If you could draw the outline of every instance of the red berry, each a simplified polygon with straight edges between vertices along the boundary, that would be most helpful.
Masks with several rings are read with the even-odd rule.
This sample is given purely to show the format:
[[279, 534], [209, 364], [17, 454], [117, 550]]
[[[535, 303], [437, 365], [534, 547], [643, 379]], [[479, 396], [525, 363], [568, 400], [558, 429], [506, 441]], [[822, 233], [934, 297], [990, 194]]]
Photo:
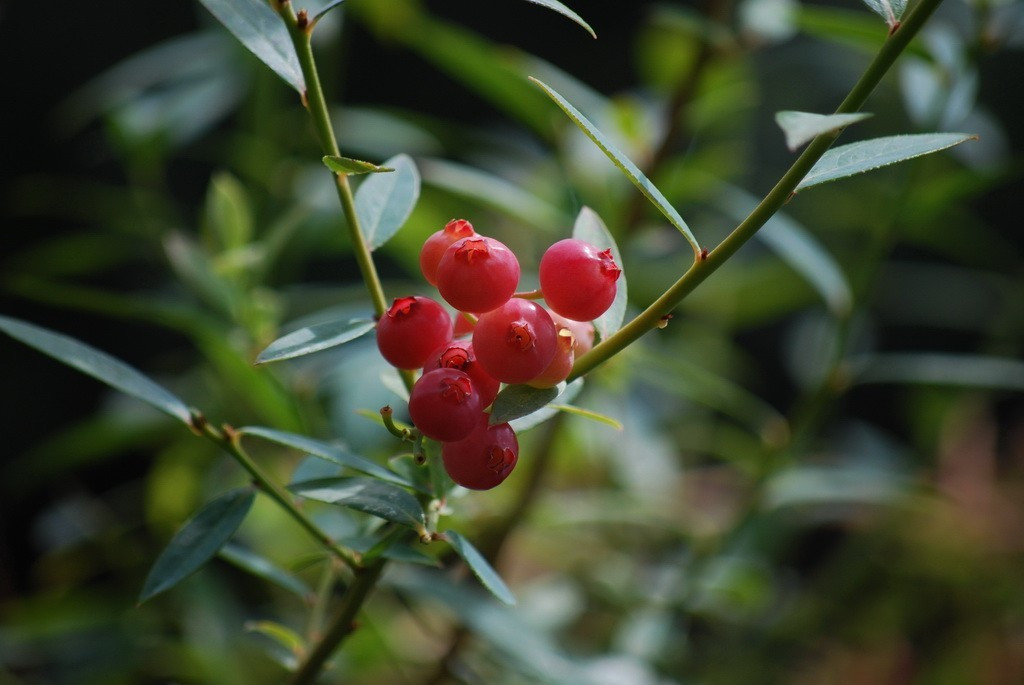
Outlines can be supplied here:
[[537, 304], [521, 298], [513, 298], [499, 308], [481, 315], [474, 330], [472, 339], [477, 359], [488, 374], [502, 382], [511, 383], [524, 383], [536, 377], [551, 363], [557, 348], [557, 334], [555, 326], [547, 312]]
[[574, 239], [565, 239], [555, 243], [544, 253], [539, 266], [539, 280], [544, 299], [551, 310], [567, 318], [578, 321], [590, 321], [604, 313], [610, 306], [616, 294], [616, 281], [621, 273], [609, 249], [602, 252], [588, 243]]
[[593, 347], [595, 335], [595, 330], [593, 324], [589, 322], [575, 321], [564, 317], [549, 311], [549, 314], [558, 329], [566, 328], [571, 331], [574, 337], [574, 353], [577, 358], [589, 352]]
[[502, 243], [489, 237], [475, 236], [458, 240], [447, 248], [438, 265], [436, 272], [437, 286], [443, 298], [455, 308], [461, 311], [480, 313], [489, 311], [499, 307], [510, 299], [518, 284], [520, 269], [516, 256]]
[[572, 370], [574, 361], [575, 338], [570, 329], [563, 327], [558, 329], [557, 342], [557, 350], [550, 364], [537, 376], [527, 383], [533, 387], [542, 388], [552, 387], [566, 379]]
[[416, 382], [410, 394], [409, 412], [414, 424], [425, 436], [441, 441], [456, 441], [467, 437], [477, 424], [483, 408], [480, 395], [467, 374], [456, 369], [439, 368], [423, 375]]
[[468, 374], [473, 382], [474, 387], [480, 394], [483, 408], [489, 405], [494, 401], [500, 387], [500, 382], [490, 376], [476, 360], [472, 342], [467, 340], [453, 340], [435, 350], [429, 357], [423, 369], [424, 373], [440, 368], [447, 368], [460, 370]]
[[491, 489], [501, 483], [511, 472], [517, 463], [519, 450], [518, 442], [513, 429], [506, 423], [493, 426], [488, 425], [489, 414], [483, 414], [469, 436], [459, 441], [445, 443], [442, 448], [442, 457], [445, 468], [452, 480], [463, 487], [479, 490]]
[[459, 239], [476, 235], [471, 223], [463, 219], [453, 219], [447, 223], [443, 229], [432, 234], [424, 243], [419, 256], [420, 268], [426, 280], [432, 285], [437, 285], [436, 274], [437, 267], [446, 249], [453, 243]]
[[475, 325], [475, 320], [471, 320], [464, 314], [460, 312], [457, 312], [454, 317], [454, 337], [458, 338], [471, 334]]
[[395, 298], [392, 305], [378, 322], [376, 332], [378, 347], [383, 357], [392, 365], [402, 369], [413, 369], [422, 367], [430, 353], [452, 337], [453, 329], [451, 318], [441, 305], [430, 298], [419, 296]]

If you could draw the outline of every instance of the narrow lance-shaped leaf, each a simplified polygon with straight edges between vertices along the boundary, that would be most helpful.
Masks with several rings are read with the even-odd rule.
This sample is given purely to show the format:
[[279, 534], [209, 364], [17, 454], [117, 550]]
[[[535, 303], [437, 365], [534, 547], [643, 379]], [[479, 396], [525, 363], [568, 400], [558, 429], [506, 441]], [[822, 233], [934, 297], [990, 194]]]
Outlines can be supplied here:
[[531, 81], [538, 85], [598, 147], [662, 213], [684, 236], [691, 245], [695, 255], [699, 255], [701, 251], [699, 244], [689, 227], [675, 209], [647, 177], [592, 124], [589, 120], [558, 93], [538, 79], [530, 77]]
[[597, 38], [596, 34], [589, 24], [580, 17], [577, 13], [570, 9], [562, 3], [555, 0], [526, 0], [529, 2], [545, 7], [561, 14], [567, 17], [585, 29], [593, 38]]
[[786, 144], [790, 151], [794, 151], [817, 136], [844, 128], [849, 125], [871, 117], [871, 113], [834, 114], [826, 115], [796, 111], [778, 111], [775, 116], [776, 122], [783, 131], [786, 139]]
[[869, 7], [885, 20], [891, 31], [895, 30], [899, 25], [907, 4], [906, 0], [863, 0]]
[[623, 430], [623, 424], [618, 420], [598, 412], [571, 405], [550, 403], [548, 406], [553, 409], [585, 418], [607, 425], [617, 430]]
[[305, 641], [301, 636], [289, 627], [273, 621], [264, 620], [247, 622], [244, 627], [246, 631], [263, 635], [272, 641], [275, 651], [268, 651], [268, 655], [289, 671], [295, 671], [302, 655], [306, 652], [307, 648]]
[[491, 415], [489, 421], [490, 425], [498, 425], [533, 413], [541, 409], [559, 396], [566, 384], [562, 383], [557, 386], [548, 388], [537, 388], [527, 385], [510, 385], [501, 390], [493, 403]]
[[228, 541], [243, 521], [253, 502], [254, 492], [250, 489], [237, 489], [229, 492], [206, 504], [173, 538], [157, 560], [147, 576], [139, 598], [140, 603], [172, 587], [207, 563]]
[[413, 496], [396, 486], [373, 479], [361, 478], [329, 478], [293, 484], [289, 486], [290, 490], [300, 496], [318, 501], [348, 507], [396, 523], [410, 527], [423, 532], [425, 525], [425, 516], [421, 506]]
[[824, 154], [796, 188], [797, 192], [806, 188], [854, 175], [949, 148], [967, 141], [977, 139], [976, 135], [960, 133], [931, 133], [923, 134], [901, 135], [879, 138], [844, 145], [831, 149]]
[[498, 574], [472, 544], [460, 534], [454, 531], [445, 531], [443, 536], [449, 543], [454, 551], [462, 558], [485, 587], [502, 602], [511, 606], [516, 604], [516, 598]]
[[0, 316], [0, 330], [23, 343], [105, 383], [110, 386], [147, 403], [187, 424], [191, 424], [191, 412], [183, 402], [164, 388], [132, 367], [117, 359], [86, 344], [64, 335], [10, 317]]
[[601, 249], [610, 249], [617, 265], [623, 270], [616, 281], [616, 294], [609, 309], [592, 322], [603, 341], [620, 329], [625, 316], [627, 303], [627, 284], [621, 254], [614, 239], [599, 215], [589, 207], [583, 207], [576, 218], [572, 233], [573, 237], [593, 245]]
[[257, 356], [255, 363], [259, 364], [284, 360], [306, 355], [336, 346], [358, 338], [375, 328], [374, 320], [367, 319], [348, 319], [317, 324], [296, 330], [274, 341]]
[[[520, 434], [545, 422], [557, 414], [561, 410], [553, 404], [549, 403], [533, 413], [509, 421], [511, 427]], [[566, 386], [565, 390], [561, 392], [556, 399], [560, 400], [559, 404], [564, 405], [570, 403], [579, 393], [582, 389], [584, 378], [578, 378]]]
[[304, 599], [311, 595], [311, 590], [300, 580], [264, 557], [250, 550], [233, 543], [227, 543], [219, 552], [220, 557], [246, 571], [292, 592]]
[[322, 158], [323, 163], [332, 171], [339, 174], [352, 175], [357, 175], [371, 173], [381, 173], [394, 172], [395, 169], [374, 164], [370, 162], [338, 156], [327, 155]]
[[364, 237], [369, 248], [373, 250], [385, 244], [401, 227], [409, 217], [418, 199], [420, 190], [420, 176], [413, 161], [408, 155], [400, 154], [385, 161], [384, 166], [393, 168], [395, 172], [386, 174], [375, 174], [366, 179], [358, 188], [355, 199], [356, 211]]
[[344, 2], [346, 0], [332, 0], [319, 11], [316, 14], [310, 22], [311, 27], [319, 21], [328, 13]]
[[200, 0], [205, 7], [248, 49], [300, 93], [305, 93], [306, 87], [300, 65], [286, 27], [282, 20], [267, 3], [260, 0]]
[[351, 453], [341, 448], [304, 436], [263, 427], [244, 427], [237, 430], [239, 434], [259, 437], [283, 445], [287, 446], [326, 460], [378, 478], [405, 486], [411, 487], [412, 484], [400, 476], [365, 458]]

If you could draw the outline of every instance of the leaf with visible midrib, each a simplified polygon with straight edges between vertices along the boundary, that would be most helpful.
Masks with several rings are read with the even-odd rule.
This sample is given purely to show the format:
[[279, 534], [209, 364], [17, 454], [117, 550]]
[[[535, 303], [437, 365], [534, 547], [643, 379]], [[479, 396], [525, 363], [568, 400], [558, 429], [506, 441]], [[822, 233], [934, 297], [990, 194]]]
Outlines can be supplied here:
[[306, 355], [342, 344], [358, 338], [375, 328], [374, 320], [366, 319], [349, 319], [313, 325], [292, 332], [274, 341], [256, 357], [256, 363], [260, 364], [284, 360]]
[[498, 574], [480, 553], [468, 540], [458, 533], [453, 531], [445, 531], [442, 536], [447, 539], [453, 549], [467, 564], [484, 586], [497, 598], [504, 603], [511, 606], [516, 604], [516, 598]]
[[389, 167], [381, 166], [366, 161], [353, 159], [345, 157], [328, 155], [322, 158], [323, 163], [332, 171], [336, 173], [348, 175], [357, 175], [371, 173], [389, 173], [395, 170]]
[[558, 386], [547, 388], [537, 388], [527, 385], [520, 384], [510, 385], [501, 390], [493, 404], [491, 415], [489, 421], [490, 425], [498, 425], [533, 413], [541, 409], [558, 397], [565, 384], [563, 383]]
[[249, 50], [300, 93], [305, 93], [306, 86], [299, 62], [284, 22], [266, 3], [259, 0], [200, 0], [205, 7]]
[[977, 140], [977, 135], [960, 133], [931, 133], [893, 136], [873, 139], [849, 144], [830, 149], [825, 153], [797, 186], [795, 192], [814, 186], [946, 149], [970, 140]]
[[614, 239], [599, 215], [589, 207], [582, 207], [576, 219], [572, 233], [573, 238], [584, 241], [602, 250], [610, 248], [616, 263], [622, 271], [616, 281], [616, 293], [611, 305], [603, 314], [592, 322], [602, 341], [620, 329], [625, 316], [627, 301], [627, 284], [621, 254]]
[[684, 236], [691, 245], [695, 254], [699, 254], [701, 249], [694, 235], [686, 223], [674, 208], [657, 188], [639, 169], [633, 162], [620, 151], [585, 117], [563, 97], [549, 86], [534, 77], [530, 77], [531, 81], [538, 85], [566, 114], [575, 125], [583, 131], [630, 180]]
[[140, 603], [172, 587], [207, 563], [228, 541], [243, 521], [253, 502], [254, 492], [250, 489], [238, 489], [224, 494], [208, 503], [175, 535], [154, 564], [147, 577], [139, 598]]
[[143, 401], [187, 424], [191, 424], [191, 412], [183, 402], [164, 388], [132, 367], [109, 355], [70, 337], [10, 317], [0, 316], [0, 329], [21, 342], [107, 384], [112, 387]]
[[361, 229], [369, 249], [373, 250], [383, 245], [398, 231], [408, 218], [414, 208], [420, 192], [420, 179], [418, 171], [413, 161], [408, 155], [400, 154], [385, 161], [383, 166], [395, 169], [393, 173], [381, 174], [373, 174], [360, 185], [355, 195], [355, 206]]
[[393, 485], [374, 479], [358, 477], [349, 478], [337, 477], [296, 483], [289, 486], [289, 490], [300, 496], [317, 501], [344, 506], [396, 523], [420, 530], [425, 526], [425, 517], [422, 508], [414, 497], [407, 492]]
[[906, 0], [863, 0], [869, 7], [885, 20], [890, 29], [896, 26], [899, 22], [906, 8], [907, 3]]
[[824, 115], [814, 113], [795, 111], [778, 111], [775, 116], [776, 122], [783, 131], [785, 136], [787, 146], [792, 152], [805, 143], [820, 135], [841, 129], [849, 125], [873, 116], [869, 113], [836, 114]]

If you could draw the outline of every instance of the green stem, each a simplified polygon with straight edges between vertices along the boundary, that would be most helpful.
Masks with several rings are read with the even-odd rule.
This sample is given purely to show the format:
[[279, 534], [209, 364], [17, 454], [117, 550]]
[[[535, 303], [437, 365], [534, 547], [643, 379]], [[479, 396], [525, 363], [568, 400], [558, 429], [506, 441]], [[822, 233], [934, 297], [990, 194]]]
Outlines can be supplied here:
[[[310, 31], [312, 27], [307, 24], [304, 12], [301, 20], [288, 0], [278, 0], [277, 9], [287, 27], [296, 52], [306, 85], [306, 91], [303, 95], [304, 103], [310, 115], [324, 155], [340, 156], [339, 150], [312, 51]], [[335, 188], [345, 215], [355, 256], [362, 276], [370, 295], [377, 316], [383, 316], [387, 309], [387, 301], [369, 247], [364, 238], [356, 212], [354, 198], [347, 175], [334, 173]]]
[[340, 545], [322, 530], [303, 512], [297, 507], [289, 493], [270, 478], [252, 459], [240, 445], [240, 434], [226, 425], [222, 431], [203, 421], [197, 422], [197, 428], [201, 434], [217, 444], [230, 453], [241, 466], [248, 472], [259, 489], [276, 502], [294, 519], [321, 544], [356, 572], [362, 567], [360, 556], [356, 552]]
[[[837, 138], [840, 130], [816, 137], [754, 210], [712, 252], [704, 254], [658, 299], [634, 319], [577, 361], [568, 380], [584, 375], [620, 352], [644, 334], [659, 325], [682, 300], [744, 245], [791, 197], [799, 183]], [[891, 35], [837, 109], [835, 113], [850, 113], [858, 110], [937, 7], [943, 0], [921, 0], [910, 13], [899, 29]]]
[[290, 681], [290, 685], [306, 685], [314, 682], [328, 659], [345, 637], [353, 631], [356, 616], [375, 585], [385, 565], [385, 560], [381, 558], [358, 570], [352, 583], [346, 590], [342, 606], [339, 612], [321, 640], [308, 654]]

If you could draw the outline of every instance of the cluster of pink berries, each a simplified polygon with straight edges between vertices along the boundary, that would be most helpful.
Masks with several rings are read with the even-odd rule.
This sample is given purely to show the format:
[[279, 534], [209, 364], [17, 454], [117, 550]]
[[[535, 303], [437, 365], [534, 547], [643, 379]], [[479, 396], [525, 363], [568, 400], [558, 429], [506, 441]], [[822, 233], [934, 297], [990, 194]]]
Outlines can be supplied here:
[[420, 296], [398, 297], [377, 325], [377, 344], [382, 355], [395, 368], [424, 371], [411, 390], [409, 413], [420, 433], [443, 443], [442, 454], [445, 468], [455, 482], [470, 489], [489, 489], [504, 481], [518, 460], [518, 442], [510, 424], [489, 425], [489, 414], [484, 411], [496, 398], [501, 383], [551, 387], [568, 378], [576, 355], [586, 353], [593, 344], [594, 327], [588, 322], [606, 312], [614, 299], [620, 270], [611, 253], [574, 238], [558, 241], [545, 252], [539, 266], [540, 291], [550, 311], [524, 297], [515, 297], [520, 275], [519, 262], [511, 250], [499, 241], [477, 234], [468, 220], [454, 220], [425, 240], [419, 262], [425, 279], [437, 287], [443, 299], [458, 311], [454, 321], [436, 300]]

